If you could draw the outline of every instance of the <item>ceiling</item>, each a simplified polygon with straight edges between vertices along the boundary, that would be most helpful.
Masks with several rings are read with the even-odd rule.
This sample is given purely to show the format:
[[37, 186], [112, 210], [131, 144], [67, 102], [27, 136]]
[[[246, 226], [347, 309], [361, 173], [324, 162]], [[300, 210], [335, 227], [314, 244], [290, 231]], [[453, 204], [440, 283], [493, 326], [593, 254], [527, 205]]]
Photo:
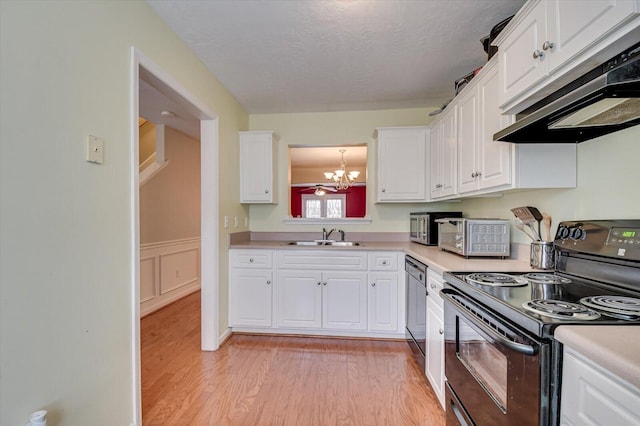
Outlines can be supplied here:
[[487, 58], [479, 39], [489, 34], [494, 25], [514, 13], [524, 4], [524, 0], [270, 0], [146, 0], [149, 4], [189, 47], [250, 114], [387, 109], [413, 107], [440, 106], [454, 95], [454, 81], [484, 64]]

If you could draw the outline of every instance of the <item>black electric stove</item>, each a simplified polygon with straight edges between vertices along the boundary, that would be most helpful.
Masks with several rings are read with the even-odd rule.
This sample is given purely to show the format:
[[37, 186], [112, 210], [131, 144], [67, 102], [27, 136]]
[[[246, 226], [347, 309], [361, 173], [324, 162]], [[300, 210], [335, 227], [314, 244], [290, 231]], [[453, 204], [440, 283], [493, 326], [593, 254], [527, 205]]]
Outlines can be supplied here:
[[557, 268], [553, 271], [509, 272], [448, 272], [444, 273], [445, 285], [441, 292], [444, 302], [445, 373], [447, 380], [445, 392], [448, 406], [455, 407], [447, 410], [447, 425], [470, 424], [501, 426], [559, 426], [563, 346], [554, 337], [554, 330], [561, 325], [640, 325], [640, 220], [602, 221], [574, 221], [560, 223], [554, 242]]
[[445, 272], [444, 277], [446, 282], [450, 285], [534, 336], [549, 337], [557, 325], [574, 324], [607, 325], [640, 324], [640, 220], [624, 220], [620, 221], [599, 221], [563, 222], [559, 226], [554, 244], [557, 257], [557, 267], [555, 271], [522, 273], [506, 272]]

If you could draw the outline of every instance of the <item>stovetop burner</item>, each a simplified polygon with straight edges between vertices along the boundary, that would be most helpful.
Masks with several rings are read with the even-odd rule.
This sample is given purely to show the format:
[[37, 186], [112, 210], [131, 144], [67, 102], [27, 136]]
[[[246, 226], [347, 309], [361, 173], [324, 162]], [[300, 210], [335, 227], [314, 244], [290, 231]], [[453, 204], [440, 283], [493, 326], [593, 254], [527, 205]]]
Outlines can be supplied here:
[[632, 297], [604, 295], [600, 296], [593, 296], [580, 299], [581, 303], [591, 308], [600, 310], [605, 312], [605, 314], [618, 318], [627, 319], [636, 319], [640, 318], [640, 299]]
[[572, 282], [570, 279], [551, 273], [545, 273], [535, 272], [533, 273], [527, 273], [521, 277], [525, 279], [532, 283], [537, 284], [568, 284]]
[[471, 283], [480, 285], [505, 287], [510, 286], [523, 286], [527, 284], [527, 280], [521, 277], [502, 273], [473, 273], [466, 276], [466, 280]]
[[594, 320], [600, 318], [600, 314], [593, 310], [581, 304], [551, 299], [536, 299], [522, 303], [522, 306], [527, 310], [540, 315], [558, 319], [589, 320]]

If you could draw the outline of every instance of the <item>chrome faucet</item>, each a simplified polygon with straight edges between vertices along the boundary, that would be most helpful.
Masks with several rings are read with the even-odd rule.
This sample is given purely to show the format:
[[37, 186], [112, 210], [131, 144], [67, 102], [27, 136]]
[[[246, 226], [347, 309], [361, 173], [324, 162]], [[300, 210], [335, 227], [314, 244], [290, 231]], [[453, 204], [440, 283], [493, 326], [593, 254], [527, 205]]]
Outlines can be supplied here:
[[345, 241], [345, 232], [343, 230], [339, 229], [338, 232], [340, 233], [341, 237], [341, 241]]
[[333, 232], [337, 230], [334, 228], [327, 232], [326, 228], [323, 228], [322, 233], [322, 240], [328, 240], [329, 237], [332, 233]]

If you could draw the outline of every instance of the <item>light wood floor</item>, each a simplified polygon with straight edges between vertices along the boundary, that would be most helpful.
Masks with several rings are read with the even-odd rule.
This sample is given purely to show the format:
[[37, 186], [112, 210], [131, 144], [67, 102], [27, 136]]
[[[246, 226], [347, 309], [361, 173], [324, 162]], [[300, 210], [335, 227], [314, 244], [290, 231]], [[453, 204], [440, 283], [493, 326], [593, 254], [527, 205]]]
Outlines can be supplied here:
[[215, 352], [200, 352], [200, 293], [197, 292], [141, 320], [142, 392], [143, 425], [417, 425], [444, 426], [444, 415], [432, 390], [413, 359], [405, 342], [296, 337], [233, 335]]

